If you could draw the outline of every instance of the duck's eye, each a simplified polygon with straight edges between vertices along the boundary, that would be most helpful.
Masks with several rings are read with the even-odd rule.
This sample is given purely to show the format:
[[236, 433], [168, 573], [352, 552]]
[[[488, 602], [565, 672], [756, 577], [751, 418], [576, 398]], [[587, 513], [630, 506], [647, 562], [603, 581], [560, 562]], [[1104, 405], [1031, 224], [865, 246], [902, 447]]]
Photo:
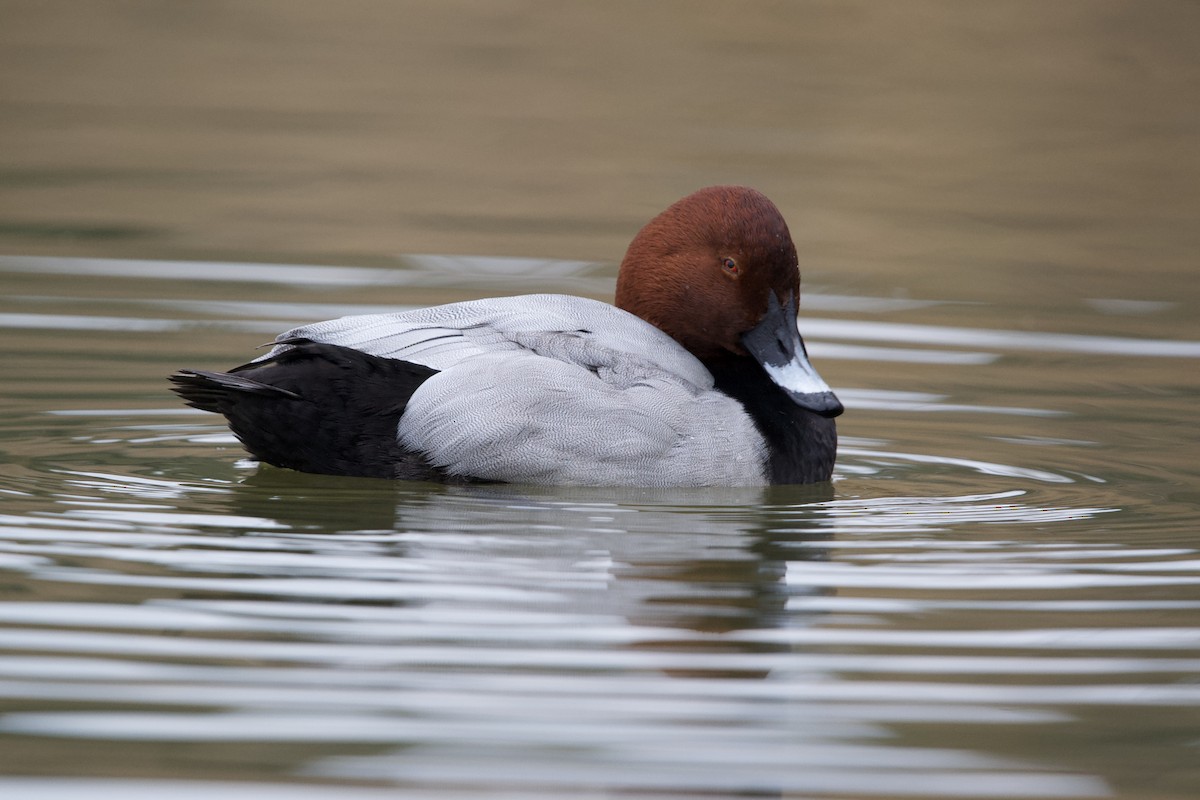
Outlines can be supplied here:
[[723, 271], [730, 275], [735, 277], [740, 274], [740, 268], [736, 260], [730, 257], [724, 257], [721, 262]]

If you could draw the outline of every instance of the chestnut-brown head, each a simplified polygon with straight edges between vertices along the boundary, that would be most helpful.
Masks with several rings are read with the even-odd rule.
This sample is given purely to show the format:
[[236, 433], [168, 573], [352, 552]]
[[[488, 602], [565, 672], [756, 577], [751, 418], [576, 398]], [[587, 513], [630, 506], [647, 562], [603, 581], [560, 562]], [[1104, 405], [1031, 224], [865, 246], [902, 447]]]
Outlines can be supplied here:
[[741, 186], [716, 186], [700, 190], [676, 202], [645, 225], [631, 243], [621, 265], [617, 284], [616, 305], [642, 318], [671, 335], [702, 361], [725, 353], [746, 354], [740, 336], [755, 327], [766, 313], [771, 292], [785, 303], [788, 296], [798, 301], [799, 277], [797, 253], [786, 224], [777, 207], [759, 191]]
[[663, 330], [712, 369], [720, 360], [752, 358], [797, 405], [823, 416], [834, 417], [842, 412], [842, 405], [810, 364], [796, 321], [800, 279], [797, 254], [785, 221], [776, 206], [760, 192], [746, 187], [720, 186], [705, 188], [678, 201], [645, 225], [632, 241], [620, 267], [615, 304]]

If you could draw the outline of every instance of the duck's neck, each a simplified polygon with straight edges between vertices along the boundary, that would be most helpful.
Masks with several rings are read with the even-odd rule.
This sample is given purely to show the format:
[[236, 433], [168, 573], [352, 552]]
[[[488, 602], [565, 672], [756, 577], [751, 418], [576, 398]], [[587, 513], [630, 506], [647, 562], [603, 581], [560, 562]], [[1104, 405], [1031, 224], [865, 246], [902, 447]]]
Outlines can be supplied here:
[[782, 389], [772, 382], [760, 365], [749, 357], [727, 355], [704, 362], [713, 375], [718, 389], [738, 400], [744, 407], [766, 441], [769, 449], [768, 478], [772, 484], [821, 483], [830, 479], [837, 449], [836, 422], [832, 419], [823, 417], [797, 406]]

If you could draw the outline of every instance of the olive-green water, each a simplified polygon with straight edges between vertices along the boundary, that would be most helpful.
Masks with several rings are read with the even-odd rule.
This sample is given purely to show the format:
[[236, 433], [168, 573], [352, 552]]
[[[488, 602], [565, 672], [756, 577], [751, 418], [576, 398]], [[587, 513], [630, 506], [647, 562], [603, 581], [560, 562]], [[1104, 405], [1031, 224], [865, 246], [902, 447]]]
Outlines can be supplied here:
[[[1200, 794], [1200, 82], [1200, 5], [1188, 2], [382, 2], [0, 2], [0, 795], [6, 798], [881, 798], [1191, 798]], [[164, 380], [176, 367], [229, 368], [293, 323], [498, 294], [553, 291], [610, 299], [617, 260], [642, 221], [695, 187], [732, 181], [762, 188], [789, 218], [805, 278], [800, 324], [814, 361], [848, 407], [832, 486], [692, 491], [437, 486], [299, 475], [250, 462], [218, 419], [181, 407]]]

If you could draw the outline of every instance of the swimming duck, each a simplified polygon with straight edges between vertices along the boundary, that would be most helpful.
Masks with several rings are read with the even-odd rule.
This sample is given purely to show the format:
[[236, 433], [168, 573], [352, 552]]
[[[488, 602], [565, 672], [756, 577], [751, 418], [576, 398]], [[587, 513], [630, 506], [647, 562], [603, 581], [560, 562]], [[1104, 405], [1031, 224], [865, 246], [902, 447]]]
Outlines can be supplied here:
[[169, 377], [188, 405], [225, 416], [232, 431], [254, 457], [277, 466], [314, 473], [453, 482], [475, 481], [600, 486], [732, 486], [829, 481], [838, 445], [834, 421], [844, 408], [810, 363], [796, 322], [800, 279], [796, 249], [781, 213], [766, 196], [748, 187], [715, 186], [690, 194], [655, 217], [634, 237], [620, 266], [614, 305], [579, 297], [545, 294], [475, 300], [398, 313], [361, 315], [301, 326], [280, 334], [267, 355], [226, 372], [183, 369]]

